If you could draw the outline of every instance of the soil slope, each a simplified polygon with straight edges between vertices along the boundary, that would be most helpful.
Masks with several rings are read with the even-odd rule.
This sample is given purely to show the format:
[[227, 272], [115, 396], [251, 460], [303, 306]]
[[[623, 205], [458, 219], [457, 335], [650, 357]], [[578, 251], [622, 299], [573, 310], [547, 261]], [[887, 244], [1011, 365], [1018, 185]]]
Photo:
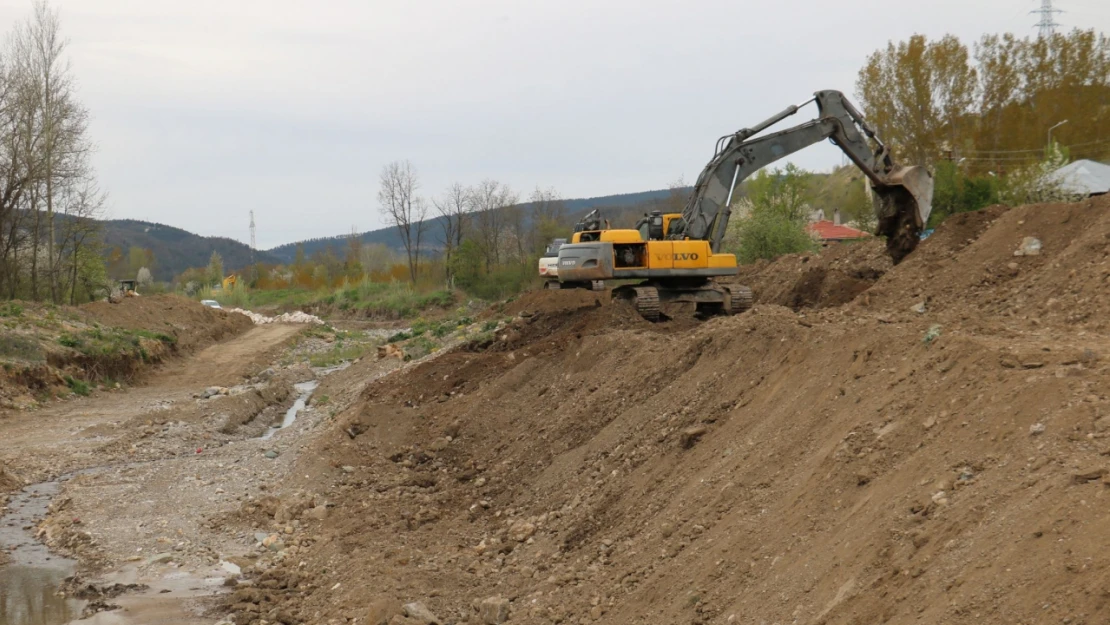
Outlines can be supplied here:
[[[876, 243], [838, 248], [822, 256], [786, 258], [751, 269], [745, 276], [763, 302], [738, 317], [648, 324], [602, 295], [551, 292], [527, 296], [504, 310], [518, 316], [490, 342], [442, 355], [371, 384], [300, 459], [285, 488], [316, 501], [317, 514], [300, 518], [312, 535], [231, 600], [237, 623], [428, 622], [402, 615], [402, 603], [421, 602], [445, 623], [699, 623], [908, 624], [1104, 623], [1110, 621], [1110, 440], [1110, 339], [1106, 334], [1110, 296], [1110, 197], [1074, 204], [992, 209], [951, 218], [898, 267], [881, 260]], [[1025, 236], [1041, 239], [1039, 256], [1014, 256]], [[260, 509], [243, 510], [255, 523], [279, 523]]]

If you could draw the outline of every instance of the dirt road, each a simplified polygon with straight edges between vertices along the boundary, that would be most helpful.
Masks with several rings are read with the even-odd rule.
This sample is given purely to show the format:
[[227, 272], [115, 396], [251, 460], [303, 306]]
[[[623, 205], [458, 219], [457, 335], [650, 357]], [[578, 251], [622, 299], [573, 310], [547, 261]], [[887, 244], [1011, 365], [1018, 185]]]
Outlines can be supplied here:
[[5, 442], [0, 449], [0, 462], [17, 468], [25, 481], [36, 482], [76, 470], [104, 464], [106, 459], [100, 451], [115, 439], [133, 433], [126, 426], [131, 420], [154, 414], [167, 408], [192, 401], [192, 395], [210, 386], [235, 386], [254, 370], [264, 368], [287, 340], [301, 330], [300, 326], [275, 324], [259, 326], [227, 342], [210, 346], [194, 356], [168, 365], [151, 376], [142, 386], [91, 398], [57, 403], [41, 410], [0, 416], [0, 438]]

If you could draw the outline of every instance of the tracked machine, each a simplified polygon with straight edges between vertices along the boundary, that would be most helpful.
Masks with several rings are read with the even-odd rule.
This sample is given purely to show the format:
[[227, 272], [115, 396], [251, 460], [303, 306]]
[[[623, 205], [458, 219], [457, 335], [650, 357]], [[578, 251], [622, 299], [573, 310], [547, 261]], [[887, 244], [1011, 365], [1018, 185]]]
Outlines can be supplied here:
[[[654, 212], [640, 220], [634, 229], [611, 229], [594, 213], [577, 228], [571, 242], [558, 248], [558, 279], [563, 287], [595, 288], [608, 280], [640, 280], [613, 288], [613, 298], [628, 301], [646, 320], [659, 320], [668, 306], [676, 303], [694, 307], [700, 313], [738, 314], [751, 306], [753, 294], [748, 287], [719, 284], [716, 279], [737, 275], [736, 256], [721, 251], [736, 186], [758, 170], [804, 148], [827, 139], [840, 148], [870, 180], [878, 234], [886, 237], [888, 251], [896, 264], [914, 249], [931, 211], [933, 176], [923, 167], [897, 167], [887, 149], [856, 108], [839, 91], [817, 91], [812, 99], [787, 109], [757, 125], [719, 138], [712, 158], [700, 175], [683, 213]], [[811, 103], [817, 103], [818, 118], [768, 135], [756, 136]]]

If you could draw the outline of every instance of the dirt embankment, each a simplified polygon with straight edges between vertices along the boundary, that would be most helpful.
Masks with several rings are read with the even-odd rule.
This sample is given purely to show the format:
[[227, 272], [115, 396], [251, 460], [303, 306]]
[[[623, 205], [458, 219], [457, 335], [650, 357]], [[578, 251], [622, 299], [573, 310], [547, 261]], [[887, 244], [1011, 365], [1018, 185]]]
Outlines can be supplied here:
[[127, 298], [118, 305], [100, 301], [77, 308], [15, 302], [5, 303], [0, 309], [0, 359], [4, 366], [0, 378], [0, 405], [4, 408], [28, 408], [40, 405], [57, 396], [86, 395], [102, 384], [113, 387], [120, 382], [133, 382], [153, 365], [178, 355], [193, 352], [213, 343], [249, 330], [253, 324], [244, 316], [211, 309], [177, 296]]
[[80, 307], [81, 312], [91, 321], [107, 326], [154, 332], [163, 332], [172, 336], [177, 349], [193, 351], [247, 331], [254, 326], [246, 316], [204, 306], [195, 301], [174, 295], [157, 295], [148, 297], [127, 298], [117, 304], [105, 302], [94, 302]]
[[[991, 209], [950, 219], [896, 268], [879, 258], [874, 243], [838, 248], [821, 257], [787, 258], [747, 272], [761, 303], [744, 316], [650, 324], [590, 293], [528, 295], [505, 310], [520, 316], [491, 342], [447, 354], [371, 384], [302, 457], [285, 487], [315, 501], [314, 515], [298, 515], [307, 536], [231, 600], [237, 622], [409, 623], [401, 604], [420, 601], [446, 623], [693, 623], [910, 624], [1104, 623], [1110, 612], [1110, 339], [1105, 334], [1110, 293], [1110, 198], [1074, 204]], [[1014, 256], [1026, 236], [1042, 241], [1041, 254]]]

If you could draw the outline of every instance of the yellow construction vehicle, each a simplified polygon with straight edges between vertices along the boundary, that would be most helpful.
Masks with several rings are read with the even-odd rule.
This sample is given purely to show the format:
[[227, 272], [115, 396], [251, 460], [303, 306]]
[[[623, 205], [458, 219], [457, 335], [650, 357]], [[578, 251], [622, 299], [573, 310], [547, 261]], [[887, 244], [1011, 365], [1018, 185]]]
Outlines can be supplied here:
[[[713, 279], [737, 275], [736, 256], [721, 251], [735, 189], [740, 182], [763, 167], [826, 138], [839, 147], [870, 178], [879, 234], [887, 237], [888, 251], [897, 263], [915, 248], [932, 208], [933, 176], [923, 167], [896, 167], [886, 148], [860, 114], [839, 91], [819, 91], [811, 100], [788, 108], [756, 126], [719, 138], [712, 160], [701, 173], [683, 213], [664, 214], [658, 210], [640, 220], [634, 229], [610, 229], [593, 213], [577, 225], [571, 243], [562, 246], [558, 253], [558, 279], [564, 287], [596, 288], [606, 280], [639, 279], [643, 282], [615, 287], [612, 297], [629, 301], [645, 319], [659, 320], [667, 304], [691, 304], [701, 313], [736, 314], [752, 306], [752, 292], [746, 287], [720, 285]], [[800, 125], [767, 135], [754, 136], [815, 101], [820, 117]]]
[[222, 280], [222, 289], [226, 291], [234, 289], [236, 287], [238, 282], [238, 278], [236, 274], [233, 274], [226, 277]]

